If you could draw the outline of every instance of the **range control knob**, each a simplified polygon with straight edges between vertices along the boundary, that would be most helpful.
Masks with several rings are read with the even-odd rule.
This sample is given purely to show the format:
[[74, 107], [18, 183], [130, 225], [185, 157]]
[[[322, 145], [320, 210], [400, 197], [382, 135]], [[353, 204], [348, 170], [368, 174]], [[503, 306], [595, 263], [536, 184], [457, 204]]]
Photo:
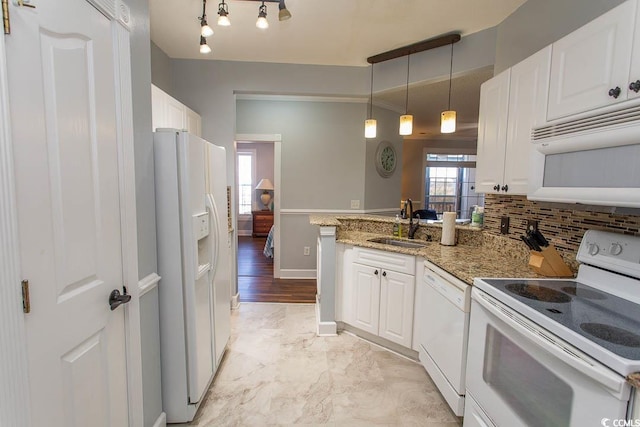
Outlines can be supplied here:
[[598, 245], [595, 243], [590, 243], [589, 246], [588, 253], [593, 256], [597, 255], [598, 254], [600, 249]]
[[616, 256], [622, 253], [623, 249], [622, 245], [619, 243], [615, 242], [610, 244], [609, 253], [614, 256]]

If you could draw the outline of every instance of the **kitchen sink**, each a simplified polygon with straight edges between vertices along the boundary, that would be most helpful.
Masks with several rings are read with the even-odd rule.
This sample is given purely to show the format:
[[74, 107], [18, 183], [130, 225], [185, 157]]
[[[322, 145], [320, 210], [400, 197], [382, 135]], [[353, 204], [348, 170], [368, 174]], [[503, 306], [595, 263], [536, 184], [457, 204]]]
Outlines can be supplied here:
[[401, 247], [406, 248], [422, 248], [427, 246], [427, 243], [423, 242], [417, 242], [419, 241], [412, 242], [404, 240], [393, 239], [389, 238], [375, 238], [367, 240], [370, 241], [368, 242], [383, 244]]

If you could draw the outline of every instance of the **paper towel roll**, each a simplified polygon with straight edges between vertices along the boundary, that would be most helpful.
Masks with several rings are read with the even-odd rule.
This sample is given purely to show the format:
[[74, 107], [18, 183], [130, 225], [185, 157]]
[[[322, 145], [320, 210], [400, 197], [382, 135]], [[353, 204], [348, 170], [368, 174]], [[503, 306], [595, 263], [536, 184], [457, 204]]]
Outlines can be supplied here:
[[455, 228], [456, 212], [444, 212], [443, 215], [442, 233], [441, 244], [449, 246], [455, 245]]

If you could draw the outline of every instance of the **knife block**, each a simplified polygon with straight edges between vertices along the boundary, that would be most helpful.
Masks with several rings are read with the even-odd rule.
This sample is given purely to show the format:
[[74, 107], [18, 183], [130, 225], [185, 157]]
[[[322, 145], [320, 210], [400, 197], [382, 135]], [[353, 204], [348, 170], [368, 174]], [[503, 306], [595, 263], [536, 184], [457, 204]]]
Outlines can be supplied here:
[[540, 251], [531, 251], [529, 262], [529, 266], [538, 273], [544, 276], [553, 277], [573, 277], [574, 275], [573, 271], [569, 268], [560, 255], [551, 244]]

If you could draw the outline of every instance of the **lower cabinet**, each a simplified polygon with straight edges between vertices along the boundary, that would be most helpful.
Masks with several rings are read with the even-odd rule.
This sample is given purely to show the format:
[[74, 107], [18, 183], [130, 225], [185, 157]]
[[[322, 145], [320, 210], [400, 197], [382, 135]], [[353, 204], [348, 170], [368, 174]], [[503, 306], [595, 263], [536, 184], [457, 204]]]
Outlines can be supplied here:
[[343, 305], [343, 315], [344, 321], [359, 329], [381, 337], [410, 349], [412, 341], [415, 280], [415, 257], [393, 253], [363, 248], [354, 248], [354, 261], [342, 267], [351, 271], [350, 280], [343, 283], [344, 289], [343, 295], [349, 294], [350, 304]]

